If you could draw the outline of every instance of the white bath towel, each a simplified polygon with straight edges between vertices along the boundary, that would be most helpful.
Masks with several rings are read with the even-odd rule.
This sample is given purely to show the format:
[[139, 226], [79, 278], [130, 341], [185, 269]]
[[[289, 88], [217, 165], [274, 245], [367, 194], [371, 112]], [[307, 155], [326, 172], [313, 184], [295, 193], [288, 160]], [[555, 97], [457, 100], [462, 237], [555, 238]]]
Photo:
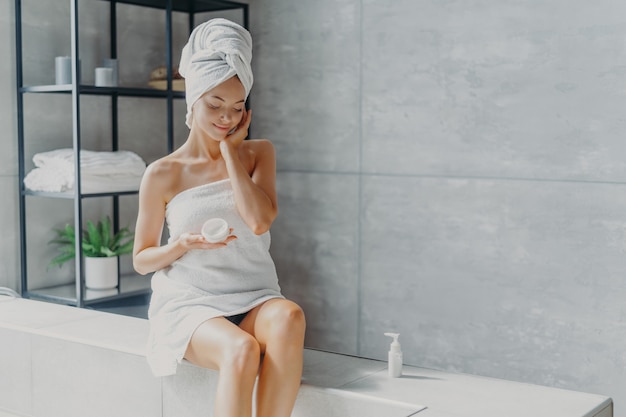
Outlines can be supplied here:
[[[81, 162], [81, 192], [90, 193], [124, 191], [131, 191], [138, 190], [146, 165], [143, 159], [133, 152], [127, 151], [101, 152], [82, 150], [80, 154]], [[25, 186], [32, 191], [55, 192], [68, 192], [74, 189], [75, 182], [74, 167], [74, 151], [68, 148], [64, 148], [51, 151], [35, 154], [33, 160], [36, 167], [27, 174], [24, 180]]]
[[[106, 175], [110, 174], [117, 175], [127, 174], [136, 175], [143, 175], [146, 165], [145, 161], [138, 155], [134, 152], [122, 150], [118, 151], [100, 151], [80, 150], [80, 157], [81, 173], [93, 175]], [[64, 148], [35, 154], [33, 157], [33, 162], [37, 168], [52, 168], [67, 172], [73, 173], [74, 169], [74, 150], [70, 148]]]
[[26, 188], [32, 191], [47, 192], [57, 193], [66, 192], [73, 188], [74, 182], [73, 172], [69, 173], [60, 169], [52, 168], [45, 169], [43, 168], [34, 168], [24, 177], [24, 184]]
[[205, 92], [212, 89], [223, 82], [236, 75], [243, 84], [247, 97], [252, 87], [253, 81], [253, 76], [251, 68], [252, 50], [252, 40], [248, 31], [240, 25], [223, 18], [217, 18], [208, 21], [196, 27], [192, 32], [188, 42], [182, 50], [179, 72], [185, 79], [187, 111], [186, 124], [190, 129], [192, 122], [192, 106]]
[[257, 237], [237, 213], [230, 181], [228, 179], [185, 190], [177, 195], [167, 204], [166, 218], [171, 240], [186, 232], [200, 232], [203, 223], [210, 218], [220, 217], [226, 220], [238, 238], [222, 248], [210, 250], [191, 250], [168, 267], [155, 273], [152, 279], [153, 292], [149, 309], [150, 330], [147, 357], [155, 377], [175, 374], [178, 363], [182, 360], [193, 332], [202, 323], [211, 318], [243, 313], [271, 298], [282, 298], [274, 265], [269, 253], [270, 239], [269, 231]]

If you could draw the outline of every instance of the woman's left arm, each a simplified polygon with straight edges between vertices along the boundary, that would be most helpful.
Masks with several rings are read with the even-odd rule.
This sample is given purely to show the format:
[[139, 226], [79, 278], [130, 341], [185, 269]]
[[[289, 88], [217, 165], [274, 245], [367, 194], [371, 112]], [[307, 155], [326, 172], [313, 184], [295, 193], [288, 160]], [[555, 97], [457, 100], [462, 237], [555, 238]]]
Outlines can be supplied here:
[[[239, 138], [247, 136], [247, 129], [251, 120], [248, 113], [244, 124], [230, 137], [220, 143], [220, 149], [225, 162], [234, 193], [235, 202], [239, 213], [245, 222], [255, 234], [259, 235], [269, 230], [278, 213], [276, 189], [276, 167], [274, 146], [267, 140], [256, 140], [246, 141], [245, 146]], [[253, 161], [253, 170], [250, 174], [239, 158], [239, 152], [247, 152], [246, 159], [250, 157]]]

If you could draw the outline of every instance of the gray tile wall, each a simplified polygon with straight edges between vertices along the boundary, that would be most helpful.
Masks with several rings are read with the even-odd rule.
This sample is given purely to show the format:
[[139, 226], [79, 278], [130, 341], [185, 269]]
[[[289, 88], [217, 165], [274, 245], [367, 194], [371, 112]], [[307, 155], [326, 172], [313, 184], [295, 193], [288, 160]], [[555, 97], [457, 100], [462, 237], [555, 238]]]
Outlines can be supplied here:
[[285, 294], [303, 305], [308, 317], [308, 346], [385, 360], [389, 342], [382, 332], [399, 330], [406, 363], [612, 395], [617, 402], [626, 400], [626, 307], [626, 195], [625, 132], [626, 86], [626, 5], [610, 1], [476, 1], [352, 0], [300, 2], [285, 0], [256, 0], [252, 7], [252, 29], [255, 41], [254, 136], [272, 138], [277, 150], [280, 215], [273, 228], [273, 252]]
[[290, 297], [298, 301], [307, 312], [307, 345], [311, 347], [342, 352], [356, 353], [355, 347], [358, 343], [358, 295], [355, 289], [358, 283], [358, 176], [338, 173], [326, 174], [283, 172], [278, 177], [279, 217], [273, 226], [272, 243], [272, 252], [275, 257], [282, 290]]

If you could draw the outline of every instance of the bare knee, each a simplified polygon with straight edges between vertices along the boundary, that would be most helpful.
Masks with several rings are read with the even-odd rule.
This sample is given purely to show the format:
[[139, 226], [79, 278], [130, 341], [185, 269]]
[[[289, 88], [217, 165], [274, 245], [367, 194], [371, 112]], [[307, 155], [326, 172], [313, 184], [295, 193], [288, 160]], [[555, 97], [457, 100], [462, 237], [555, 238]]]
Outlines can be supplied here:
[[225, 350], [219, 367], [221, 371], [230, 371], [239, 374], [252, 374], [256, 375], [260, 361], [260, 347], [258, 342], [251, 336], [242, 335], [231, 341]]
[[271, 320], [272, 333], [274, 336], [283, 337], [296, 341], [300, 341], [304, 336], [306, 325], [306, 321], [304, 313], [301, 307], [293, 302], [288, 301], [276, 305], [277, 308], [273, 312]]

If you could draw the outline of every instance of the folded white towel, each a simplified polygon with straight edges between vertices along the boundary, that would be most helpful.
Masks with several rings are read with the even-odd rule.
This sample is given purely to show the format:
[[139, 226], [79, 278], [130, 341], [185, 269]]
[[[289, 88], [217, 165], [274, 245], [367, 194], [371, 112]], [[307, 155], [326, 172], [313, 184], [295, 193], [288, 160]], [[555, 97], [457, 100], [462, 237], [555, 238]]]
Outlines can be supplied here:
[[252, 50], [252, 39], [250, 33], [243, 27], [231, 21], [221, 18], [216, 18], [201, 24], [192, 31], [188, 42], [183, 49], [179, 69], [179, 73], [185, 78], [187, 110], [186, 121], [187, 126], [191, 129], [192, 119], [192, 106], [203, 94], [225, 81], [236, 75], [243, 84], [247, 97], [252, 87], [253, 77], [251, 68]]
[[[130, 151], [101, 152], [82, 150], [80, 154], [81, 160], [81, 192], [86, 193], [110, 192], [119, 191], [133, 191], [138, 190], [146, 165], [142, 158]], [[36, 167], [28, 173], [24, 179], [25, 186], [32, 191], [55, 192], [68, 192], [73, 190], [75, 186], [74, 163], [74, 151], [70, 149], [58, 149], [51, 151], [36, 154], [33, 158]]]
[[[25, 186], [31, 191], [50, 192], [58, 193], [74, 191], [75, 181], [73, 173], [69, 176], [63, 171], [52, 168], [35, 168], [26, 175], [24, 182]], [[97, 193], [127, 191], [138, 191], [142, 177], [141, 175], [83, 175], [81, 178], [81, 189], [83, 193]]]
[[67, 173], [61, 170], [53, 168], [34, 168], [25, 176], [24, 181], [25, 187], [32, 191], [51, 192], [66, 192], [73, 188], [74, 177], [72, 172], [68, 177]]
[[142, 176], [132, 175], [109, 175], [105, 176], [95, 175], [86, 175], [81, 178], [81, 189], [83, 193], [100, 193], [111, 192], [134, 191], [138, 191], [141, 182]]
[[[80, 150], [81, 174], [103, 175], [112, 174], [118, 175], [123, 174], [142, 175], [146, 167], [145, 161], [135, 153], [130, 151], [98, 151]], [[41, 153], [38, 153], [33, 156], [33, 161], [36, 167], [41, 168], [52, 168], [67, 173], [73, 174], [74, 170], [74, 151], [70, 148], [63, 148]]]

